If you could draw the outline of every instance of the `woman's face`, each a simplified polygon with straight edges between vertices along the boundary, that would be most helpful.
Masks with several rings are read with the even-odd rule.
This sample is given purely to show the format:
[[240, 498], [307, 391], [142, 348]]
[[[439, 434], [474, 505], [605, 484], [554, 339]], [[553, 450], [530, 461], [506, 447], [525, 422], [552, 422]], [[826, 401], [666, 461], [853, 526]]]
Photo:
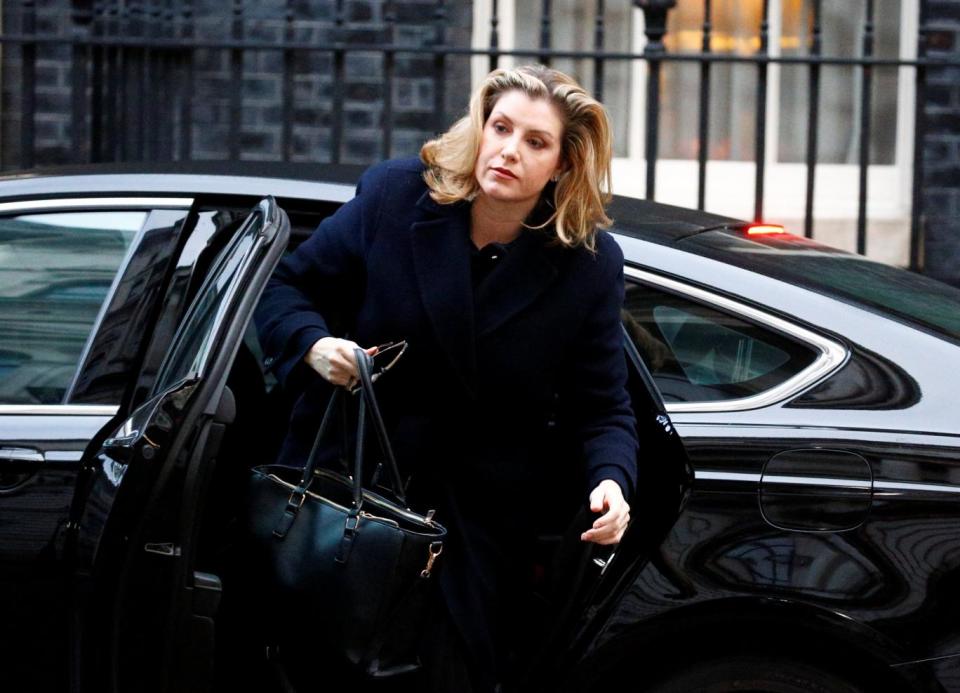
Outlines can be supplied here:
[[483, 193], [494, 201], [534, 204], [550, 178], [561, 171], [561, 148], [563, 132], [563, 123], [557, 109], [546, 99], [532, 99], [518, 89], [504, 92], [496, 102], [484, 126], [479, 153], [474, 173]]

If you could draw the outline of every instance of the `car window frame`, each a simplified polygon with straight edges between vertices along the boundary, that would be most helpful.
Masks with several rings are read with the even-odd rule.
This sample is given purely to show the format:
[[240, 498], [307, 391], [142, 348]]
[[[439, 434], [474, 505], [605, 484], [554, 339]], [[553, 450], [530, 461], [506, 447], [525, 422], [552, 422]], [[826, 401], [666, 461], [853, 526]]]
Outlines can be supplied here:
[[[0, 217], [17, 216], [34, 213], [43, 214], [74, 212], [102, 212], [143, 210], [147, 215], [148, 220], [154, 210], [168, 209], [188, 211], [193, 205], [195, 197], [126, 195], [96, 196], [78, 194], [67, 197], [52, 197], [0, 202]], [[120, 404], [93, 404], [62, 402], [55, 404], [20, 404], [0, 403], [0, 415], [115, 416]], [[71, 393], [81, 370], [86, 360], [90, 347], [100, 328], [106, 310], [111, 301], [120, 279], [135, 253], [144, 233], [144, 225], [140, 225], [115, 272], [111, 285], [93, 323], [77, 362], [67, 392]]]
[[[273, 240], [264, 236], [262, 228], [273, 221], [267, 214], [267, 209], [258, 203], [250, 212], [211, 264], [169, 344], [168, 353], [152, 384], [148, 398], [155, 397], [163, 391], [174, 388], [176, 383], [190, 382], [200, 377], [207, 367], [208, 362], [215, 350], [209, 338], [222, 332], [222, 324], [230, 319], [225, 307], [234, 304], [236, 293], [244, 288], [231, 279], [228, 283], [227, 293], [218, 301], [208, 333], [198, 351], [199, 362], [195, 368], [192, 364], [181, 377], [171, 378], [170, 373], [175, 373], [182, 364], [179, 352], [190, 340], [188, 333], [190, 329], [196, 327], [195, 320], [200, 311], [198, 299], [211, 292], [217, 279], [224, 273], [232, 258], [239, 255], [240, 261], [234, 273], [242, 276], [248, 273], [251, 260], [260, 250], [260, 246]], [[240, 250], [249, 236], [251, 248]]]
[[737, 317], [764, 329], [770, 330], [811, 348], [816, 354], [812, 363], [789, 378], [771, 388], [747, 397], [719, 400], [680, 402], [665, 402], [667, 413], [706, 413], [744, 411], [762, 408], [791, 399], [840, 368], [849, 358], [850, 352], [847, 346], [839, 341], [751, 305], [665, 275], [625, 263], [624, 268], [624, 280], [629, 283], [647, 285]]

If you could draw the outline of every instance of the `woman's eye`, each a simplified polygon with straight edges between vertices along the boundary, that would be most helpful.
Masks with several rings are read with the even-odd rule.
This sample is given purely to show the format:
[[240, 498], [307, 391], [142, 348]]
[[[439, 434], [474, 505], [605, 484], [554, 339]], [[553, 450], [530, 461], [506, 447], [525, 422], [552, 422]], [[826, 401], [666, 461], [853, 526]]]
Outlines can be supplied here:
[[536, 139], [532, 139], [528, 141], [532, 147], [536, 149], [539, 149], [545, 146], [545, 144], [542, 140]]
[[494, 126], [494, 130], [499, 133], [503, 133], [507, 132], [507, 128], [504, 124], [500, 123], [495, 123]]

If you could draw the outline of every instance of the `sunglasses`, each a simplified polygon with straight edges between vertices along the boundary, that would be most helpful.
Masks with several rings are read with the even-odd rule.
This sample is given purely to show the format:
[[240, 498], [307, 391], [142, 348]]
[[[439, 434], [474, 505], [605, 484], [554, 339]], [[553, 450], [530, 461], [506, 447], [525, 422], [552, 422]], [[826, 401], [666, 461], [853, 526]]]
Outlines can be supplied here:
[[[378, 378], [391, 369], [399, 360], [407, 350], [408, 344], [406, 340], [394, 342], [389, 342], [377, 346], [377, 352], [372, 356], [373, 362], [373, 368], [371, 374], [371, 381], [376, 382]], [[361, 384], [357, 383], [348, 390], [352, 394], [359, 392], [361, 388]]]

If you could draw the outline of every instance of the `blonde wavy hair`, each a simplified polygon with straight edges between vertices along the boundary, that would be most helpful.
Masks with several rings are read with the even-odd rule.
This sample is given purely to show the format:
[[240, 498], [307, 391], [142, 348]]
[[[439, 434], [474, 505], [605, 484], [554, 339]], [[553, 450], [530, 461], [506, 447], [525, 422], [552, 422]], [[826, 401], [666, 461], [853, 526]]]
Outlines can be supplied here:
[[471, 97], [467, 115], [455, 122], [448, 131], [424, 144], [419, 156], [427, 167], [424, 176], [432, 198], [441, 205], [474, 199], [480, 188], [474, 173], [484, 126], [498, 99], [508, 91], [519, 90], [532, 99], [546, 99], [556, 107], [561, 116], [564, 126], [561, 148], [561, 165], [564, 171], [555, 185], [548, 183], [543, 193], [551, 213], [545, 222], [529, 228], [543, 228], [553, 224], [559, 241], [569, 247], [583, 246], [594, 250], [596, 230], [612, 224], [604, 209], [611, 199], [610, 190], [612, 143], [610, 122], [605, 108], [568, 75], [541, 65], [528, 65], [510, 69], [496, 69], [488, 75]]

